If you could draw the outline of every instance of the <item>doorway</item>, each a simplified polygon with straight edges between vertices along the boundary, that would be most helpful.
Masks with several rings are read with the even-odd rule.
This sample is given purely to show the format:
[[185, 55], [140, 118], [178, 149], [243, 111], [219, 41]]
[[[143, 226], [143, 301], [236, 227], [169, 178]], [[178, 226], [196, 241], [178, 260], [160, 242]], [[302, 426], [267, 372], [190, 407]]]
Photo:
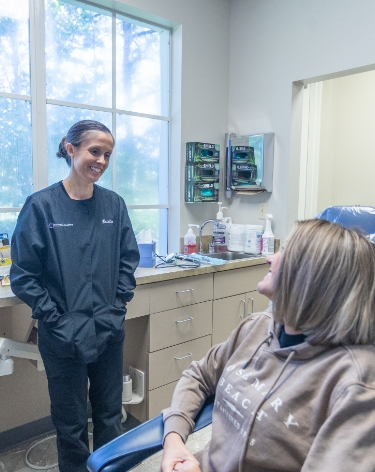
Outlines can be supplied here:
[[375, 206], [375, 70], [371, 70], [308, 84], [303, 86], [301, 144], [298, 210], [298, 219], [312, 218], [325, 208], [332, 205], [354, 205]]

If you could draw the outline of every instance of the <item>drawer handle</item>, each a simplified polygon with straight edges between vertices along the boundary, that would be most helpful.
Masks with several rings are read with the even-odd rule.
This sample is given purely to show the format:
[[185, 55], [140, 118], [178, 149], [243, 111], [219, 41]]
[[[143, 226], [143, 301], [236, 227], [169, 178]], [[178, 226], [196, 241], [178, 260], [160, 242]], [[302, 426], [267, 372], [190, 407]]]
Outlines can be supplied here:
[[176, 323], [182, 323], [190, 321], [194, 320], [193, 319], [193, 317], [189, 317], [188, 319], [182, 320], [175, 320]]
[[251, 314], [255, 313], [254, 312], [254, 298], [250, 297], [249, 298], [251, 301]]
[[186, 290], [180, 291], [176, 291], [177, 294], [191, 292], [193, 292], [194, 289], [191, 288]]
[[246, 301], [242, 299], [241, 298], [241, 302], [243, 303], [243, 314], [239, 316], [241, 317], [239, 318], [245, 318], [247, 316], [246, 311]]
[[188, 355], [187, 355], [183, 357], [175, 357], [175, 360], [182, 360], [184, 359], [192, 356], [192, 353], [188, 352]]

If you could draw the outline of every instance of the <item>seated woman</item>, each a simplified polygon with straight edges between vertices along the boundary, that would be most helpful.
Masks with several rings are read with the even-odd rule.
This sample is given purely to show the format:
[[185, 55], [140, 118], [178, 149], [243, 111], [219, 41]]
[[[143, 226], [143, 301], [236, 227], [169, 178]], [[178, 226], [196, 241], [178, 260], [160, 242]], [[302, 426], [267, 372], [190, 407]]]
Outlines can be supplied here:
[[[258, 291], [273, 300], [273, 311], [249, 316], [224, 343], [214, 346], [201, 361], [192, 363], [184, 373], [175, 390], [171, 407], [163, 411], [165, 439], [161, 471], [166, 472], [176, 471], [191, 472], [286, 471], [373, 472], [375, 468], [375, 348], [372, 344], [375, 340], [375, 249], [373, 244], [357, 232], [323, 220], [310, 220], [297, 223], [280, 252], [268, 258], [269, 272], [258, 285]], [[206, 398], [216, 394], [212, 424], [212, 439], [203, 452], [196, 457], [189, 452], [184, 444], [193, 427], [193, 420]]]

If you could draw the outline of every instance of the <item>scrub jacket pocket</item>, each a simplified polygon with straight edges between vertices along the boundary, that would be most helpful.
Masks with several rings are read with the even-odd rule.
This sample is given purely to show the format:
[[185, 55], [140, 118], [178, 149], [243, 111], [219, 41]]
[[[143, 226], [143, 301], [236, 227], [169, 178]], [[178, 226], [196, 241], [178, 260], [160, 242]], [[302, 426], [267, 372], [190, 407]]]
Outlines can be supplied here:
[[38, 324], [39, 336], [39, 347], [42, 351], [47, 348], [49, 352], [54, 353], [57, 357], [64, 358], [72, 358], [75, 356], [74, 339], [74, 327], [71, 312], [66, 312], [55, 321], [52, 323], [46, 322], [39, 320]]
[[123, 308], [119, 308], [109, 304], [108, 309], [108, 314], [112, 326], [112, 330], [114, 335], [114, 340], [112, 341], [117, 342], [115, 341], [119, 340], [119, 335], [123, 337], [124, 328], [124, 324], [126, 311], [125, 307]]

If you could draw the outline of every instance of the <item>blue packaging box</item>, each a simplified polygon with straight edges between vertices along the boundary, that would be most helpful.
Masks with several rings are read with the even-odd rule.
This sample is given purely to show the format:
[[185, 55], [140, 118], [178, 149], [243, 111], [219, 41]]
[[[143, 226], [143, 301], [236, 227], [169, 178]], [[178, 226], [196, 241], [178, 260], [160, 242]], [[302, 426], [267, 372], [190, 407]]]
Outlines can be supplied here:
[[138, 246], [140, 254], [140, 258], [139, 267], [150, 268], [154, 267], [156, 262], [155, 251], [156, 246], [156, 242], [154, 241], [151, 243], [138, 243]]

